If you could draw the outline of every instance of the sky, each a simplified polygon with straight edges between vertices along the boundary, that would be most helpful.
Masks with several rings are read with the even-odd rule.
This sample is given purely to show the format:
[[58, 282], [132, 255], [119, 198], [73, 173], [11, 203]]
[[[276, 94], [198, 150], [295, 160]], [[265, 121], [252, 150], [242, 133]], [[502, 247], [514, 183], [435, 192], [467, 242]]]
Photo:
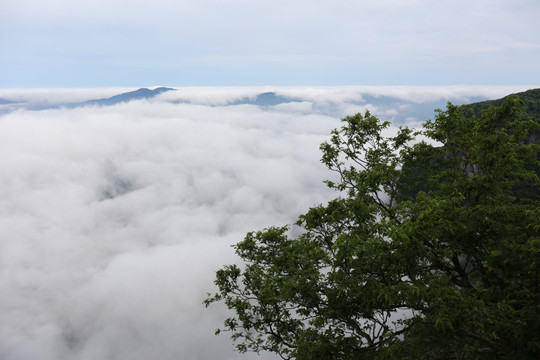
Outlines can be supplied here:
[[304, 0], [191, 0], [92, 0], [19, 0], [0, 2], [0, 88], [148, 86], [155, 85], [189, 86], [230, 85], [527, 85], [540, 83], [540, 3], [536, 0]]

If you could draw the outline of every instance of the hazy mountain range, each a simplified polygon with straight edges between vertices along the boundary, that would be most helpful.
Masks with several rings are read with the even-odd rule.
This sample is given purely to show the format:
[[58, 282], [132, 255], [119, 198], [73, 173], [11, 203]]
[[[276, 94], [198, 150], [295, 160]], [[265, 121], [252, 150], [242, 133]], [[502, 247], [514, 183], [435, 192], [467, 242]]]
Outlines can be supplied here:
[[93, 98], [77, 101], [57, 101], [50, 103], [38, 102], [23, 98], [17, 98], [0, 95], [0, 115], [21, 109], [35, 111], [39, 110], [93, 106], [111, 106], [139, 100], [169, 102], [173, 104], [188, 103], [194, 103], [212, 106], [235, 106], [252, 105], [267, 109], [291, 109], [340, 117], [362, 110], [368, 109], [382, 118], [399, 123], [403, 123], [408, 119], [415, 118], [421, 121], [432, 118], [434, 108], [445, 108], [447, 101], [459, 104], [487, 100], [491, 100], [487, 97], [483, 96], [450, 97], [446, 96], [431, 96], [426, 99], [409, 99], [398, 96], [376, 94], [365, 91], [358, 91], [351, 96], [330, 98], [319, 98], [301, 93], [291, 94], [279, 90], [269, 91], [262, 91], [233, 97], [214, 103], [210, 100], [195, 100], [188, 95], [184, 89], [176, 89], [169, 87], [158, 87], [153, 89], [141, 88], [134, 91], [123, 92], [109, 97]]

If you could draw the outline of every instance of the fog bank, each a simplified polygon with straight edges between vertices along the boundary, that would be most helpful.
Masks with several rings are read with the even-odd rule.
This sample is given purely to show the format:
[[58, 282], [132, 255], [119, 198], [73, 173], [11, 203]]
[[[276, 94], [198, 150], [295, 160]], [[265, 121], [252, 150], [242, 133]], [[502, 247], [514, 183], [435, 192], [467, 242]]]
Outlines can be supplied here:
[[[365, 99], [396, 95], [395, 91], [366, 94], [347, 88], [234, 88], [189, 88], [163, 94], [155, 99], [135, 101], [106, 107], [61, 108], [33, 111], [21, 109], [0, 115], [0, 319], [0, 358], [7, 360], [91, 360], [256, 359], [254, 354], [240, 355], [234, 352], [226, 334], [216, 337], [212, 334], [227, 315], [218, 305], [205, 310], [201, 302], [213, 288], [214, 273], [221, 265], [236, 261], [231, 245], [241, 240], [247, 232], [274, 225], [290, 224], [310, 207], [337, 196], [321, 182], [333, 176], [320, 162], [319, 144], [328, 139], [331, 129], [340, 126], [338, 114], [367, 110], [391, 120], [405, 109], [414, 114], [415, 104], [395, 102], [373, 104]], [[1, 90], [0, 97], [30, 102], [53, 103], [84, 100], [115, 94], [113, 89], [80, 89], [76, 94], [64, 95], [69, 90], [42, 90]], [[272, 90], [281, 95], [300, 97], [303, 101], [267, 107], [249, 105], [223, 106], [237, 98], [254, 96], [262, 90]], [[450, 96], [487, 96], [497, 89], [458, 89]], [[402, 89], [402, 101], [434, 96], [432, 91], [408, 92]], [[425, 119], [414, 117], [406, 121], [416, 126]], [[444, 102], [448, 95], [442, 91], [435, 100]], [[332, 111], [324, 110], [323, 105], [333, 103]]]

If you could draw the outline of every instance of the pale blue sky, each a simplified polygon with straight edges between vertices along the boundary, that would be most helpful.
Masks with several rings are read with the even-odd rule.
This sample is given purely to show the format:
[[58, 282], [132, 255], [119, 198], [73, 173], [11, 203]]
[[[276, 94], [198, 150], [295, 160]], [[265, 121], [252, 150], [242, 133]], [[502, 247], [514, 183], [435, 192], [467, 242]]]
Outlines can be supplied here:
[[0, 4], [0, 88], [29, 87], [50, 87], [232, 85], [365, 85], [540, 84], [540, 2], [536, 0], [369, 0], [155, 0], [151, 1], [125, 0], [20, 0], [14, 1], [2, 0]]

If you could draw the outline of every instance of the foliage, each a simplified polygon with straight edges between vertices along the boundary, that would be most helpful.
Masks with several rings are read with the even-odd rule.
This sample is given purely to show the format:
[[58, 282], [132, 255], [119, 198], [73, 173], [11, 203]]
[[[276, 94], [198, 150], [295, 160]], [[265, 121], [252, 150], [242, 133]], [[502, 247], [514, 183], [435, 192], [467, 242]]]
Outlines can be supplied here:
[[494, 100], [483, 101], [465, 105], [463, 107], [467, 110], [471, 110], [476, 116], [480, 116], [483, 111], [491, 107], [500, 107], [508, 98], [516, 96], [523, 101], [525, 109], [524, 113], [522, 115], [522, 120], [532, 120], [540, 123], [540, 88], [537, 88], [514, 94], [500, 99]]
[[[208, 295], [205, 305], [223, 301], [235, 314], [225, 321], [223, 330], [230, 331], [238, 351], [271, 351], [286, 359], [450, 359], [535, 358], [540, 356], [540, 271], [540, 208], [538, 200], [513, 196], [518, 183], [534, 184], [537, 192], [538, 176], [527, 167], [537, 162], [538, 145], [529, 142], [529, 133], [537, 124], [521, 119], [523, 101], [511, 96], [500, 107], [487, 109], [479, 116], [464, 116], [463, 108], [450, 104], [418, 132], [403, 127], [393, 136], [386, 136], [389, 125], [367, 112], [344, 118], [342, 127], [333, 131], [330, 141], [321, 145], [323, 163], [339, 174], [340, 182], [327, 181], [328, 186], [340, 192], [341, 196], [325, 205], [316, 206], [300, 217], [296, 225], [304, 230], [298, 237], [291, 237], [288, 226], [269, 228], [249, 234], [234, 247], [244, 264], [225, 266], [216, 273], [217, 293]], [[442, 147], [414, 139], [419, 135], [437, 141]]]
[[[501, 106], [505, 100], [507, 100], [509, 96], [516, 96], [523, 101], [525, 110], [521, 118], [523, 120], [528, 120], [536, 122], [539, 126], [531, 131], [529, 137], [529, 141], [540, 144], [540, 88], [529, 90], [505, 97], [501, 99], [485, 101], [475, 103], [466, 105], [463, 107], [465, 112], [474, 114], [478, 116], [483, 111], [493, 106]], [[540, 193], [534, 188], [525, 183], [521, 183], [515, 190], [515, 195], [518, 197], [524, 197], [533, 198], [536, 200], [540, 200]], [[540, 165], [537, 163], [528, 165], [527, 169], [535, 171], [540, 177]], [[537, 158], [540, 162], [540, 153], [538, 153]]]

